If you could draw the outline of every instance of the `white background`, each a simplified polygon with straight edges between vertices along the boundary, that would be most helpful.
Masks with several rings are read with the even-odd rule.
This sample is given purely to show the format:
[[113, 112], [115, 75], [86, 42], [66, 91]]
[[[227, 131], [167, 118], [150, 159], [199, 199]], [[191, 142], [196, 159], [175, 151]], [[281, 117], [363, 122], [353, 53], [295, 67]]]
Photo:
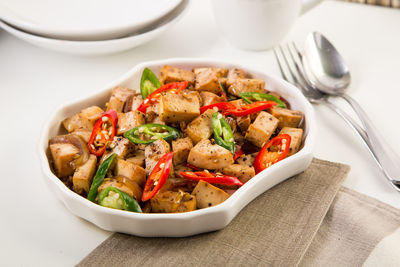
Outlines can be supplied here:
[[[185, 17], [161, 36], [147, 44], [127, 52], [114, 55], [94, 58], [78, 57], [60, 54], [34, 47], [0, 30], [0, 88], [2, 95], [0, 109], [0, 131], [1, 149], [0, 155], [1, 177], [0, 204], [1, 217], [0, 222], [0, 265], [11, 266], [70, 266], [77, 263], [111, 234], [69, 213], [44, 182], [37, 156], [37, 143], [43, 122], [57, 106], [80, 96], [90, 94], [117, 78], [138, 63], [143, 61], [174, 57], [205, 57], [228, 60], [262, 69], [279, 76], [279, 71], [271, 51], [259, 52], [246, 52], [234, 48], [218, 34], [211, 11], [209, 1], [195, 1]], [[396, 151], [400, 153], [399, 101], [400, 97], [400, 10], [331, 1], [327, 1], [299, 19], [286, 40], [296, 40], [301, 45], [307, 34], [312, 31], [317, 30], [325, 34], [341, 52], [347, 61], [352, 73], [352, 82], [349, 93], [358, 100]], [[344, 122], [327, 108], [316, 106], [319, 134], [314, 156], [324, 159], [348, 164], [353, 168], [345, 182], [346, 186], [400, 208], [400, 195], [389, 186], [359, 139]]]

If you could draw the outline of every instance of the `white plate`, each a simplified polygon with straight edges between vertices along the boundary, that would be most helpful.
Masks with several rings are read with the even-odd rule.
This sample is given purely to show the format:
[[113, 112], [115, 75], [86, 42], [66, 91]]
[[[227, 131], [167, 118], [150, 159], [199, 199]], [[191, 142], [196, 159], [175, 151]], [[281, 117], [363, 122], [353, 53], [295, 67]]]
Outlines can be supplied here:
[[56, 0], [2, 0], [0, 4], [0, 18], [4, 21], [16, 28], [35, 34], [57, 39], [76, 40], [104, 40], [123, 37], [134, 31], [138, 30], [149, 25], [166, 14], [174, 9], [182, 0], [152, 0], [148, 1], [138, 0]]
[[[312, 106], [296, 88], [290, 84], [265, 72], [222, 61], [202, 59], [171, 59], [141, 63], [120, 78], [102, 89], [97, 93], [66, 104], [55, 110], [45, 124], [39, 142], [39, 155], [46, 182], [50, 185], [50, 188], [72, 213], [93, 223], [102, 229], [146, 237], [159, 236], [177, 237], [186, 236], [222, 229], [237, 215], [240, 210], [259, 195], [272, 187], [288, 178], [305, 170], [311, 162], [313, 156], [312, 152], [316, 137], [316, 128], [314, 112]], [[138, 89], [142, 72], [145, 67], [149, 67], [153, 72], [157, 73], [166, 64], [190, 70], [196, 67], [212, 66], [230, 68], [242, 68], [256, 78], [265, 80], [267, 89], [278, 92], [289, 101], [293, 109], [301, 110], [305, 115], [304, 145], [299, 152], [275, 164], [258, 174], [246, 183], [224, 202], [216, 206], [185, 213], [163, 214], [142, 214], [107, 208], [97, 205], [75, 193], [64, 185], [51, 171], [47, 155], [49, 139], [62, 133], [61, 121], [87, 107], [93, 105], [103, 105], [110, 98], [112, 87], [118, 86]]]
[[176, 9], [161, 20], [151, 25], [145, 29], [143, 33], [139, 33], [134, 35], [123, 38], [99, 41], [74, 41], [62, 40], [47, 38], [27, 33], [19, 30], [5, 23], [0, 20], [0, 26], [6, 31], [21, 39], [37, 46], [65, 53], [88, 56], [109, 54], [124, 51], [143, 44], [153, 39], [177, 22], [181, 18], [182, 18], [189, 5], [190, 1], [188, 0], [183, 0]]

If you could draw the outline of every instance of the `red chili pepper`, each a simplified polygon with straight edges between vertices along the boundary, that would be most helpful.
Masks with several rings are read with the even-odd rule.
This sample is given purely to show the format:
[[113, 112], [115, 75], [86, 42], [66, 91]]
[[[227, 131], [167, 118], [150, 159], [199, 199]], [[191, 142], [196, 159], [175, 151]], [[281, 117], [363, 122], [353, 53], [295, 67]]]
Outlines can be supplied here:
[[218, 103], [217, 103], [201, 107], [200, 110], [200, 114], [204, 113], [205, 111], [209, 109], [213, 109], [214, 107], [218, 108], [218, 110], [226, 111], [231, 110], [236, 108], [237, 107], [228, 102], [220, 102]]
[[226, 185], [232, 185], [243, 186], [241, 185], [245, 184], [236, 177], [224, 175], [218, 175], [213, 173], [205, 172], [207, 171], [203, 171], [199, 172], [180, 172], [181, 175], [186, 178], [192, 180], [198, 181], [202, 180], [206, 182], [217, 184]]
[[234, 153], [233, 159], [235, 160], [239, 157], [243, 155], [244, 155], [244, 153], [242, 149], [240, 149]]
[[116, 127], [118, 120], [117, 112], [114, 110], [109, 110], [100, 117], [95, 124], [90, 137], [88, 144], [88, 148], [91, 154], [98, 156], [102, 156], [107, 148], [108, 143], [112, 141], [115, 135], [116, 131]]
[[153, 198], [165, 183], [167, 179], [171, 169], [173, 156], [173, 152], [171, 152], [166, 154], [160, 159], [147, 179], [143, 192], [142, 196], [142, 200], [143, 202]]
[[240, 107], [234, 109], [228, 110], [228, 114], [231, 114], [236, 116], [237, 117], [244, 116], [257, 112], [270, 108], [277, 105], [277, 103], [273, 101], [257, 101], [250, 104], [247, 104]]
[[[269, 141], [259, 152], [255, 158], [254, 164], [255, 172], [258, 173], [276, 163], [286, 157], [289, 151], [291, 140], [291, 136], [287, 134], [280, 134]], [[279, 146], [279, 151], [275, 152], [276, 151], [269, 151], [270, 146]]]
[[184, 163], [183, 165], [194, 170], [198, 171], [202, 170], [201, 169], [193, 165], [188, 163]]
[[137, 109], [139, 111], [143, 113], [146, 113], [147, 108], [159, 98], [161, 92], [163, 92], [171, 90], [175, 93], [177, 94], [186, 89], [187, 85], [188, 85], [188, 81], [183, 81], [185, 82], [174, 82], [166, 84], [162, 86], [147, 96], [146, 98], [142, 103]]

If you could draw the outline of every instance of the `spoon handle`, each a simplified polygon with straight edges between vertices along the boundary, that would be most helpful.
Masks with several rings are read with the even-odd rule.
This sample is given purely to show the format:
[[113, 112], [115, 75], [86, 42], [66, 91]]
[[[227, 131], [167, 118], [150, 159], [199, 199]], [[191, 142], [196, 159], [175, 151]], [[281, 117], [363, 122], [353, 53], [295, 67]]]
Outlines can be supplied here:
[[339, 107], [325, 98], [325, 99], [319, 102], [327, 106], [328, 107], [340, 116], [360, 137], [377, 164], [380, 169], [382, 170], [391, 186], [397, 191], [400, 192], [400, 187], [397, 186], [391, 178], [387, 175], [378, 159], [376, 154], [372, 147], [369, 139], [364, 129], [350, 116]]
[[400, 184], [400, 158], [392, 149], [380, 134], [376, 128], [368, 117], [366, 113], [358, 103], [355, 99], [346, 94], [340, 96], [347, 101], [356, 113], [360, 119], [365, 129], [370, 145], [380, 164], [382, 169], [385, 174], [392, 182], [396, 184]]

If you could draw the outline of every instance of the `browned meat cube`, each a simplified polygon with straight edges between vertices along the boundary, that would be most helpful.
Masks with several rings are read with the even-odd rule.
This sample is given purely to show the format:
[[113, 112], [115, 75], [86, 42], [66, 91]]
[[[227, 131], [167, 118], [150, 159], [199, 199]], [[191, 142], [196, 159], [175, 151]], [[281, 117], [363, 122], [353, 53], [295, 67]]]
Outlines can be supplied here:
[[257, 92], [261, 93], [264, 92], [265, 83], [263, 80], [253, 79], [236, 79], [234, 83], [231, 84], [228, 88], [228, 92], [233, 95], [237, 96], [241, 93], [248, 92]]
[[129, 130], [138, 126], [145, 124], [145, 116], [142, 112], [136, 111], [129, 111], [131, 112], [123, 113], [118, 113], [118, 124], [117, 135], [122, 135]]
[[139, 166], [144, 167], [145, 165], [145, 158], [144, 151], [140, 150], [134, 150], [136, 151], [132, 152], [126, 160], [127, 161], [135, 164]]
[[118, 158], [116, 162], [116, 165], [114, 171], [115, 171], [115, 175], [120, 175], [128, 178], [133, 181], [134, 181], [141, 186], [144, 186], [146, 179], [146, 174], [145, 169], [131, 162], [126, 161], [120, 158]]
[[278, 133], [281, 134], [289, 134], [291, 137], [290, 149], [289, 150], [288, 156], [292, 155], [298, 151], [300, 147], [302, 140], [303, 131], [301, 128], [297, 128], [285, 127]]
[[139, 94], [135, 94], [137, 95], [129, 95], [126, 100], [124, 107], [123, 112], [135, 111], [141, 105], [143, 101], [142, 96]]
[[80, 152], [78, 148], [72, 144], [58, 143], [54, 144], [50, 144], [50, 150], [52, 157], [54, 166], [58, 177], [66, 177], [73, 174], [75, 169], [75, 166], [71, 163], [76, 160], [76, 157], [79, 156], [79, 152]]
[[244, 71], [245, 70], [234, 68], [235, 69], [230, 69], [228, 72], [226, 83], [226, 87], [227, 85], [228, 87], [234, 83], [237, 79], [243, 79], [247, 76], [246, 75]]
[[159, 80], [162, 85], [173, 82], [177, 82], [188, 81], [189, 86], [193, 86], [194, 84], [195, 76], [193, 72], [167, 65], [165, 65], [161, 70], [159, 76]]
[[254, 122], [250, 125], [246, 133], [245, 138], [251, 142], [255, 145], [259, 147], [263, 147], [267, 142], [277, 127], [279, 121], [275, 117], [268, 113], [264, 111], [261, 111]]
[[193, 147], [193, 145], [192, 140], [188, 137], [184, 138], [182, 138], [172, 141], [172, 149], [174, 153], [173, 157], [173, 161], [175, 165], [185, 162], [186, 162], [187, 159], [190, 151]]
[[202, 106], [205, 106], [221, 102], [225, 101], [224, 100], [223, 98], [213, 93], [206, 91], [202, 91], [204, 92], [200, 92], [200, 96], [202, 99]]
[[288, 127], [298, 127], [302, 119], [303, 115], [301, 111], [292, 110], [276, 107], [274, 107], [270, 109], [270, 113], [279, 120], [278, 128], [283, 129], [281, 128]]
[[223, 190], [212, 185], [211, 184], [201, 180], [194, 189], [192, 193], [196, 198], [197, 202], [197, 208], [202, 209], [200, 208], [205, 208], [217, 205], [223, 202], [227, 199], [229, 198], [229, 194], [228, 194], [224, 191]]
[[186, 129], [186, 133], [192, 140], [194, 144], [195, 144], [199, 142], [203, 139], [207, 139], [211, 136], [213, 132], [212, 127], [212, 121], [211, 119], [212, 115], [215, 111], [211, 109], [209, 109], [189, 123], [189, 124]]
[[172, 92], [161, 93], [160, 105], [159, 108], [159, 113], [162, 121], [169, 123], [173, 123], [183, 121], [189, 122], [199, 115], [200, 115], [200, 104], [198, 96], [196, 94], [188, 92], [184, 92], [179, 94], [178, 95]]
[[237, 164], [233, 164], [221, 169], [220, 172], [227, 175], [236, 177], [240, 179], [243, 183], [245, 183], [253, 177], [255, 176], [255, 172], [254, 167], [245, 165]]
[[97, 106], [91, 106], [72, 116], [66, 119], [62, 122], [65, 128], [68, 132], [72, 132], [76, 130], [86, 130], [91, 132], [95, 123], [102, 115], [104, 111], [100, 108]]
[[212, 68], [196, 68], [192, 71], [194, 72], [196, 77], [195, 80], [195, 89], [199, 91], [207, 91], [218, 94], [222, 92], [223, 90], [220, 84], [220, 78], [224, 77], [226, 75], [227, 71], [226, 69], [216, 68], [210, 67]]
[[112, 90], [112, 94], [110, 98], [109, 102], [106, 103], [107, 110], [113, 109], [117, 112], [122, 112], [124, 108], [125, 103], [127, 100], [129, 96], [136, 94], [134, 90], [126, 88], [119, 87], [117, 86]]
[[228, 150], [216, 144], [212, 144], [209, 139], [203, 139], [192, 148], [189, 154], [188, 159], [188, 163], [200, 168], [209, 169], [213, 170], [216, 169], [220, 169], [233, 164], [233, 157], [232, 153]]
[[[163, 139], [158, 139], [158, 140], [151, 144], [152, 145], [147, 145], [145, 149], [145, 160], [146, 174], [150, 174], [157, 163], [161, 158], [161, 157], [170, 152], [170, 146], [168, 142], [167, 142]], [[172, 174], [173, 172], [174, 171], [169, 172]]]
[[79, 194], [87, 194], [89, 191], [95, 171], [96, 171], [97, 158], [95, 155], [91, 154], [86, 162], [82, 165], [77, 168], [73, 176], [73, 181], [74, 191], [78, 193]]

